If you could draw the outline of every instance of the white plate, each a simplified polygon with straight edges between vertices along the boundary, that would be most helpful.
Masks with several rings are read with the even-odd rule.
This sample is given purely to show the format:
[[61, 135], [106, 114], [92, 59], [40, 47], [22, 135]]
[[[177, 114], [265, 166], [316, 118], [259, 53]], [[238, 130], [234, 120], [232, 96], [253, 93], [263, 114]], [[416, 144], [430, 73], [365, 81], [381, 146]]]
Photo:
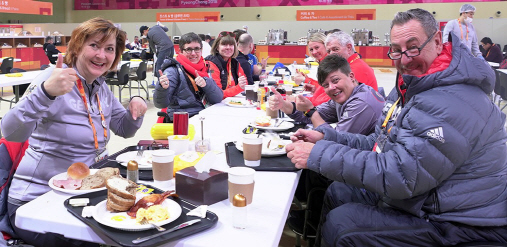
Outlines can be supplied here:
[[128, 161], [132, 160], [136, 160], [138, 164], [138, 169], [143, 170], [151, 170], [152, 168], [152, 154], [151, 156], [152, 151], [150, 150], [145, 150], [143, 153], [143, 157], [139, 160], [140, 159], [136, 159], [138, 151], [132, 151], [124, 153], [121, 154], [116, 157], [116, 161], [118, 161], [122, 166], [127, 167]]
[[[136, 224], [135, 218], [128, 216], [126, 212], [118, 212], [114, 213], [106, 210], [106, 204], [107, 200], [104, 200], [96, 205], [93, 213], [93, 217], [98, 223], [114, 228], [127, 231], [141, 231], [150, 229], [154, 228], [151, 224], [145, 225]], [[161, 205], [167, 208], [169, 213], [169, 219], [155, 223], [153, 223], [159, 226], [162, 226], [171, 222], [177, 219], [182, 213], [182, 209], [180, 205], [174, 201], [168, 198]], [[123, 221], [118, 221], [112, 220], [112, 217], [121, 217], [121, 215], [125, 217]]]
[[[263, 142], [262, 153], [262, 157], [269, 157], [285, 155], [286, 154], [285, 147], [285, 146], [282, 148], [278, 150], [276, 150], [268, 149], [267, 146], [268, 142], [272, 139], [265, 137], [267, 136], [263, 135]], [[243, 150], [243, 144], [241, 139], [240, 141], [236, 141], [235, 144], [237, 149], [242, 152]], [[281, 142], [284, 146], [292, 142], [289, 140], [280, 140], [280, 144]]]
[[259, 129], [269, 130], [278, 131], [284, 131], [292, 128], [295, 126], [293, 122], [287, 121], [282, 122], [278, 127], [274, 127], [273, 125], [275, 124], [275, 119], [271, 119], [270, 124], [270, 126], [260, 126], [254, 122], [249, 125]]
[[[49, 180], [48, 185], [54, 190], [62, 192], [69, 194], [76, 195], [98, 191], [106, 189], [106, 186], [99, 188], [87, 190], [73, 190], [57, 187], [53, 184], [53, 180], [64, 180], [68, 178], [67, 173], [68, 172], [65, 172], [54, 176]], [[99, 169], [90, 169], [90, 175], [92, 175], [96, 173]]]
[[[233, 99], [226, 102], [226, 105], [231, 107], [246, 108], [255, 107], [256, 105], [252, 103], [245, 99]], [[242, 104], [243, 105], [231, 104], [230, 105], [230, 101], [241, 102]]]

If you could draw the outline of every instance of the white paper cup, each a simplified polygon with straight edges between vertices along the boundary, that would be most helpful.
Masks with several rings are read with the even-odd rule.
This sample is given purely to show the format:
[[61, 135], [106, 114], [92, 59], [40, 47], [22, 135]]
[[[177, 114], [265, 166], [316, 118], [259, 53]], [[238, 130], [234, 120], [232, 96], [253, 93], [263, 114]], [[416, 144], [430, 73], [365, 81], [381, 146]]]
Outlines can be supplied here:
[[151, 153], [152, 157], [152, 169], [154, 182], [156, 187], [164, 188], [170, 185], [170, 182], [173, 178], [174, 160], [175, 152], [171, 150], [163, 149], [158, 149], [160, 150], [155, 150]]
[[244, 162], [246, 166], [250, 166], [252, 167], [259, 166], [260, 164], [261, 157], [262, 151], [262, 144], [263, 142], [262, 137], [258, 137], [258, 135], [246, 134], [243, 137], [243, 150]]
[[233, 167], [228, 170], [228, 182], [229, 196], [229, 200], [232, 204], [232, 198], [237, 194], [242, 194], [246, 199], [248, 204], [252, 203], [255, 182], [254, 181], [255, 170], [251, 168], [245, 167]]
[[184, 135], [175, 135], [171, 136], [168, 136], [168, 138], [169, 150], [173, 150], [175, 153], [175, 155], [178, 155], [183, 153], [184, 152], [188, 151], [189, 143], [189, 137]]

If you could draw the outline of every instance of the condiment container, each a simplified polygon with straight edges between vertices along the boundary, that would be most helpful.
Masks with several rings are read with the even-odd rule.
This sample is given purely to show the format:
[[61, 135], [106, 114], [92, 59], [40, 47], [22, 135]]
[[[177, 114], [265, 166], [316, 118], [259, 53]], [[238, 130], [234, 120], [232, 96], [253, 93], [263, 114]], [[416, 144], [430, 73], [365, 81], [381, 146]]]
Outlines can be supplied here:
[[233, 227], [237, 229], [245, 229], [247, 225], [247, 202], [245, 197], [241, 194], [236, 194], [233, 198], [233, 207], [232, 211], [233, 215], [232, 214], [233, 222]]
[[127, 179], [132, 181], [136, 183], [138, 182], [139, 172], [138, 167], [138, 163], [134, 160], [132, 160], [127, 163]]

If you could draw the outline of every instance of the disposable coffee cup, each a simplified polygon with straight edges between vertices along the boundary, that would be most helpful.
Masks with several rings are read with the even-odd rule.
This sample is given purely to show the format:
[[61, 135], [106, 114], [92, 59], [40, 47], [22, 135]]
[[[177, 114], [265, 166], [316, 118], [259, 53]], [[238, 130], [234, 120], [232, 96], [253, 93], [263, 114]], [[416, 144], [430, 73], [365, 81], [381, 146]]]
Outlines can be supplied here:
[[262, 152], [262, 145], [263, 141], [261, 136], [255, 135], [245, 134], [243, 137], [243, 150], [244, 162], [246, 166], [248, 166], [255, 167], [260, 165], [261, 156]]
[[257, 93], [255, 89], [256, 86], [254, 85], [247, 85], [246, 84], [245, 89], [246, 100], [255, 101], [257, 101]]
[[228, 194], [229, 200], [232, 204], [234, 195], [239, 194], [243, 195], [246, 199], [248, 205], [252, 203], [255, 182], [254, 181], [255, 170], [251, 168], [245, 167], [233, 167], [228, 170]]
[[169, 150], [173, 150], [176, 156], [177, 155], [178, 155], [188, 151], [189, 143], [189, 136], [183, 135], [175, 135], [171, 136], [168, 136], [168, 140]]
[[286, 95], [292, 95], [293, 91], [293, 85], [288, 84], [284, 84], [283, 87], [286, 92]]
[[161, 188], [168, 187], [170, 180], [173, 179], [174, 160], [175, 152], [171, 150], [162, 149], [152, 151], [152, 166], [153, 178], [156, 186]]

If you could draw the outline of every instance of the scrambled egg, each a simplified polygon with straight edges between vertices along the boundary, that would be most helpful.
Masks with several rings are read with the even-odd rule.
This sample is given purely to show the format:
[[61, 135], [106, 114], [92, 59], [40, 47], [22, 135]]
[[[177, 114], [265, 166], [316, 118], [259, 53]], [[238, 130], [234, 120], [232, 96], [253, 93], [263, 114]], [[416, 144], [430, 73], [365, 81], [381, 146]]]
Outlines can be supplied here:
[[168, 211], [166, 207], [162, 207], [161, 205], [155, 205], [153, 206], [152, 206], [147, 209], [141, 208], [137, 211], [136, 218], [136, 223], [139, 225], [143, 218], [146, 218], [149, 222], [153, 223], [162, 221], [168, 219], [170, 216]]

